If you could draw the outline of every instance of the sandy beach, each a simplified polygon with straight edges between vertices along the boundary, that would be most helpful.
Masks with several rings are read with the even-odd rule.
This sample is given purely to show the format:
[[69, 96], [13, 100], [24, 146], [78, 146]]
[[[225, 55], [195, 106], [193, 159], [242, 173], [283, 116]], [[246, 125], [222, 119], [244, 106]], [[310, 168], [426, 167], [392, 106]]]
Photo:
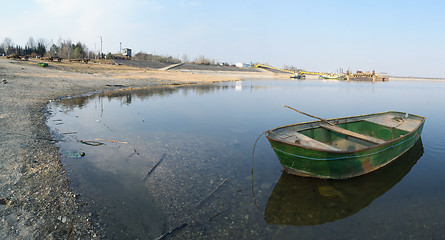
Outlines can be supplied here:
[[0, 62], [0, 153], [1, 157], [0, 172], [0, 212], [1, 216], [0, 239], [80, 239], [103, 238], [100, 227], [91, 221], [91, 215], [88, 211], [88, 204], [81, 202], [69, 187], [69, 181], [60, 162], [58, 149], [55, 144], [57, 140], [52, 138], [46, 123], [46, 103], [55, 99], [121, 88], [149, 87], [168, 85], [193, 84], [237, 80], [245, 78], [267, 78], [288, 77], [287, 74], [279, 75], [264, 71], [249, 72], [192, 70], [174, 71], [161, 71], [118, 65], [91, 63], [87, 64], [63, 62], [59, 63], [50, 63], [48, 67], [39, 67], [36, 61], [13, 61], [2, 58]]

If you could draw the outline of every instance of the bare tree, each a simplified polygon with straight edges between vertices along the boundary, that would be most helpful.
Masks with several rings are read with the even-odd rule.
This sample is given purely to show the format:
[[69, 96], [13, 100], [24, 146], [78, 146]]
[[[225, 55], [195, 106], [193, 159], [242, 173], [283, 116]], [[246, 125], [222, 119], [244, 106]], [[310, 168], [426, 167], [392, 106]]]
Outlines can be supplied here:
[[3, 42], [2, 45], [3, 48], [6, 54], [10, 54], [12, 49], [11, 49], [13, 45], [13, 43], [11, 39], [12, 38], [6, 37]]
[[199, 56], [199, 57], [195, 59], [195, 64], [206, 65], [213, 65], [215, 64], [215, 60], [213, 59], [209, 59], [205, 57], [202, 55]]
[[188, 63], [189, 62], [188, 55], [187, 54], [183, 54], [181, 59], [183, 63]]
[[297, 68], [292, 65], [284, 65], [282, 68], [286, 70], [295, 71], [293, 72], [297, 71]]
[[29, 37], [28, 41], [25, 46], [26, 47], [30, 48], [31, 49], [37, 48], [36, 47], [36, 43], [34, 39], [32, 38], [34, 37]]
[[69, 58], [68, 59], [72, 57], [73, 45], [71, 41], [72, 40], [63, 40], [65, 41], [61, 41], [59, 45], [59, 57], [65, 58]]

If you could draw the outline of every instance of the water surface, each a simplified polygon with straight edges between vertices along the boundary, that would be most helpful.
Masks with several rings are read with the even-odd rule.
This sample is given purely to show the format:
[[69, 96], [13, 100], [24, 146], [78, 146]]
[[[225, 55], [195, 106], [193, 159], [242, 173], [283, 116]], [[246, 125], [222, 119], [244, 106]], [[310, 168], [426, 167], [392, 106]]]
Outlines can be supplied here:
[[[181, 86], [111, 92], [87, 97], [65, 99], [51, 104], [52, 115], [47, 122], [65, 141], [60, 143], [62, 160], [75, 191], [91, 204], [95, 219], [103, 226], [108, 238], [115, 239], [133, 238], [146, 239], [155, 238], [176, 227], [182, 227], [167, 237], [175, 239], [295, 239], [295, 235], [302, 239], [373, 239], [441, 238], [445, 233], [445, 187], [445, 166], [443, 157], [445, 153], [445, 102], [443, 82], [390, 81], [381, 83], [309, 80], [247, 80], [240, 82], [221, 83], [204, 86]], [[253, 204], [251, 174], [253, 145], [258, 136], [266, 130], [293, 123], [312, 119], [282, 107], [282, 103], [324, 118], [331, 118], [395, 110], [427, 117], [421, 140], [412, 150], [387, 167], [375, 173], [345, 181], [329, 181], [283, 175], [281, 166], [265, 137], [260, 138], [255, 149], [254, 190], [259, 209]], [[98, 146], [87, 145], [81, 142], [91, 140], [105, 144]]]

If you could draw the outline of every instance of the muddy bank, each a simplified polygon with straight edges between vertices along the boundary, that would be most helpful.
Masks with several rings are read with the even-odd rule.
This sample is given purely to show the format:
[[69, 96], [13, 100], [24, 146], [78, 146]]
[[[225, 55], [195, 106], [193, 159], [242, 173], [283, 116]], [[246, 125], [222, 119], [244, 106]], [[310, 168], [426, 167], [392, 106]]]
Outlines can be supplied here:
[[58, 149], [54, 144], [58, 139], [53, 139], [46, 124], [45, 107], [48, 102], [53, 99], [90, 93], [110, 89], [134, 87], [146, 87], [177, 84], [236, 80], [236, 78], [189, 73], [150, 71], [122, 66], [115, 66], [96, 64], [64, 63], [50, 63], [49, 67], [44, 68], [40, 67], [34, 61], [23, 62], [0, 59], [0, 184], [0, 239], [77, 239], [106, 238], [106, 234], [101, 231], [100, 226], [92, 222], [87, 203], [83, 203], [78, 196], [70, 190], [69, 183], [59, 159]]

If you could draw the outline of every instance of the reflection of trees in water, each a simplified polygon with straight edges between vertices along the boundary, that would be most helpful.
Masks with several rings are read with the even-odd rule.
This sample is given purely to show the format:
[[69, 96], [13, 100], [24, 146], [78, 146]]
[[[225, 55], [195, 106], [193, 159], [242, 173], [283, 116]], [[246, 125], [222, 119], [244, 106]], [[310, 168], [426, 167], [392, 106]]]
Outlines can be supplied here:
[[80, 97], [76, 97], [63, 99], [59, 102], [60, 101], [53, 102], [53, 104], [61, 109], [61, 111], [63, 111], [67, 112], [72, 110], [76, 107], [80, 108], [80, 109], [87, 105], [91, 97], [82, 96]]
[[183, 87], [181, 89], [181, 93], [182, 91], [183, 95], [188, 95], [189, 92], [194, 92], [201, 96], [208, 94], [214, 93], [221, 90], [226, 90], [230, 87], [234, 88], [234, 86], [222, 85], [223, 86], [209, 85], [199, 85], [197, 86], [192, 86], [194, 87], [189, 86]]
[[81, 97], [69, 98], [61, 100], [59, 105], [57, 101], [56, 104], [58, 106], [64, 106], [68, 108], [69, 110], [72, 107], [76, 106], [80, 108], [84, 107], [87, 103], [89, 99], [89, 97], [85, 97], [83, 96]]
[[110, 102], [113, 99], [120, 100], [124, 104], [131, 104], [133, 99], [136, 98], [143, 100], [155, 96], [168, 96], [173, 94], [177, 92], [181, 92], [185, 96], [191, 93], [195, 93], [201, 96], [208, 94], [212, 94], [218, 91], [222, 90], [226, 90], [230, 88], [234, 88], [234, 86], [222, 85], [214, 85], [210, 84], [208, 85], [178, 86], [165, 86], [161, 87], [141, 88], [134, 89], [128, 90], [119, 90], [109, 91], [89, 96], [85, 96], [63, 99], [59, 102], [55, 102], [55, 105], [63, 108], [65, 111], [74, 109], [75, 107], [82, 108], [88, 104], [90, 100], [98, 98], [100, 101], [107, 98]]

